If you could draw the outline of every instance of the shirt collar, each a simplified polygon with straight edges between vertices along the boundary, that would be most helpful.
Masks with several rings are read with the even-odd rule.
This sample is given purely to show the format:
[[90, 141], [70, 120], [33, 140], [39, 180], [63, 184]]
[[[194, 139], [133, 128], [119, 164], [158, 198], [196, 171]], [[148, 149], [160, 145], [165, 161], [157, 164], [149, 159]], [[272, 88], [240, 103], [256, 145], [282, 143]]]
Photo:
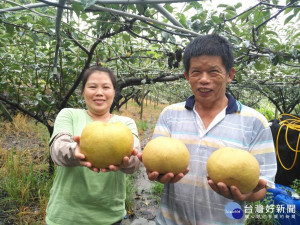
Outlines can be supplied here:
[[[227, 93], [226, 92], [226, 96], [228, 99], [228, 105], [226, 109], [226, 114], [230, 114], [241, 110], [240, 109], [239, 103], [234, 97]], [[185, 108], [189, 110], [193, 110], [193, 108], [195, 104], [195, 96], [193, 95], [189, 97], [188, 97], [186, 101]]]

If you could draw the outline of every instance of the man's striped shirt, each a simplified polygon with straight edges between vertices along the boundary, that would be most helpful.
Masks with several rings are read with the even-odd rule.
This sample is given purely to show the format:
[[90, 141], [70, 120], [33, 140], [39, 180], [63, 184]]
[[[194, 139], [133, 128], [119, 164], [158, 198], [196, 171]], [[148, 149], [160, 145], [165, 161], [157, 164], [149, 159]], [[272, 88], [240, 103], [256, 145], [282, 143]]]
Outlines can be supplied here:
[[[175, 184], [166, 184], [162, 195], [160, 211], [157, 216], [156, 224], [169, 225], [179, 224], [186, 225], [192, 224], [197, 225], [244, 224], [244, 216], [238, 220], [228, 218], [225, 213], [225, 208], [226, 204], [232, 201], [214, 192], [207, 183], [207, 178], [206, 163], [208, 158], [213, 152], [221, 147], [230, 147], [242, 149], [249, 152], [255, 156], [260, 165], [260, 176], [271, 184], [273, 184], [277, 168], [275, 151], [271, 132], [266, 118], [255, 110], [242, 104], [227, 93], [228, 105], [214, 120], [206, 130], [200, 117], [194, 108], [195, 101], [194, 96], [189, 97], [186, 102], [179, 103], [168, 106], [163, 110], [159, 118], [154, 131], [153, 138], [160, 136], [166, 136], [179, 139], [184, 142], [190, 153], [189, 173], [185, 177]], [[243, 171], [235, 171], [238, 173], [243, 173]]]

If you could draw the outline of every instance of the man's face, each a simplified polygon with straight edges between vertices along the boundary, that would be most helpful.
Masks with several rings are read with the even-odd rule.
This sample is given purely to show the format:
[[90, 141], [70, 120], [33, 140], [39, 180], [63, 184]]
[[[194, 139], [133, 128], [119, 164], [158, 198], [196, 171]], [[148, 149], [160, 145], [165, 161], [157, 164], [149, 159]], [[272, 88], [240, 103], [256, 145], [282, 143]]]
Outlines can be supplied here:
[[185, 76], [191, 86], [192, 91], [195, 96], [196, 101], [199, 103], [203, 103], [208, 104], [213, 103], [217, 103], [224, 100], [226, 88], [226, 84], [231, 82], [234, 76], [235, 71], [233, 67], [228, 74], [222, 62], [222, 58], [219, 56], [215, 56], [204, 55], [197, 57], [191, 57], [190, 62], [189, 74], [185, 74]]

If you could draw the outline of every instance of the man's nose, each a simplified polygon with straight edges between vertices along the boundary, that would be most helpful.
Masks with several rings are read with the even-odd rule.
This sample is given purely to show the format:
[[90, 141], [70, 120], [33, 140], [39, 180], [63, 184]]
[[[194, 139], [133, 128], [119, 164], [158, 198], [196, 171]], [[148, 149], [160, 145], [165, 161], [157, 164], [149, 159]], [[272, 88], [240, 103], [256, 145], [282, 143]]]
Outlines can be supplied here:
[[209, 74], [205, 72], [204, 72], [200, 75], [199, 82], [202, 83], [208, 83], [210, 79]]

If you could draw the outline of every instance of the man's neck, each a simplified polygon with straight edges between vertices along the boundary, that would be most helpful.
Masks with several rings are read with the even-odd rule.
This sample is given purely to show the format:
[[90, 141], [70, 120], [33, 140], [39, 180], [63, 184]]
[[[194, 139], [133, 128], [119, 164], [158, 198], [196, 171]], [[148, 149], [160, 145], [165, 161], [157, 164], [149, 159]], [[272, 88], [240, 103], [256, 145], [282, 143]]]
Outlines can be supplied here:
[[201, 119], [203, 122], [206, 129], [213, 120], [228, 104], [228, 100], [226, 96], [223, 97], [225, 98], [221, 101], [215, 102], [208, 104], [207, 103], [197, 102], [197, 100], [195, 100], [195, 109], [198, 114], [201, 118]]

